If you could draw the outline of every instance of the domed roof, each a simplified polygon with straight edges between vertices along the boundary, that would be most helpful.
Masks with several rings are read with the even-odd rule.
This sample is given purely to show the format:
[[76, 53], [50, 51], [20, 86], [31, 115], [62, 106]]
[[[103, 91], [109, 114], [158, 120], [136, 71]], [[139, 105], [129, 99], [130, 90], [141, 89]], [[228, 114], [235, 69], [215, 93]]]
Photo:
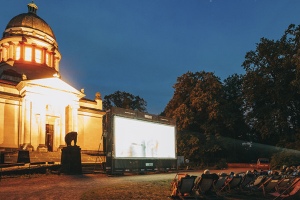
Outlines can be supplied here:
[[41, 18], [36, 14], [37, 7], [33, 2], [28, 4], [28, 13], [26, 13], [20, 14], [12, 18], [9, 22], [6, 27], [6, 30], [11, 28], [18, 27], [25, 27], [35, 29], [43, 32], [47, 34], [55, 39], [55, 36], [50, 26]]

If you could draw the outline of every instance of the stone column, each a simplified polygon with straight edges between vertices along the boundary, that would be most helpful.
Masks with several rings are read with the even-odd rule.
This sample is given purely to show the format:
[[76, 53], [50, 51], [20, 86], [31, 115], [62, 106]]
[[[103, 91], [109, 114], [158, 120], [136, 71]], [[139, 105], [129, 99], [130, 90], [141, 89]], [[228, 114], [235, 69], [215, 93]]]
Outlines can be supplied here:
[[39, 116], [38, 127], [39, 143], [39, 145], [37, 149], [40, 152], [48, 152], [47, 147], [45, 143], [46, 140], [45, 139], [46, 135], [45, 137], [46, 131], [45, 133], [46, 122], [45, 107], [43, 110], [42, 108]]
[[8, 60], [13, 60], [14, 50], [14, 43], [13, 42], [9, 42], [8, 53]]
[[58, 118], [55, 118], [54, 123], [54, 139], [53, 150], [54, 148], [57, 149], [60, 147], [60, 134], [61, 136], [60, 132], [61, 128], [60, 127], [60, 117], [56, 117]]
[[58, 149], [60, 152], [62, 148], [66, 146], [65, 144], [65, 140], [64, 140], [66, 133], [66, 124], [65, 122], [66, 118], [65, 114], [66, 115], [65, 109], [63, 107], [61, 112], [60, 119], [60, 136], [59, 134], [60, 140], [60, 144], [58, 148]]
[[2, 49], [3, 54], [2, 55], [2, 59], [3, 61], [7, 61], [7, 53], [8, 55], [7, 50], [7, 46], [6, 45], [2, 45], [3, 48]]
[[32, 56], [31, 61], [35, 63], [36, 63], [36, 45], [32, 45]]
[[22, 42], [20, 42], [20, 59], [22, 62], [25, 58], [25, 50], [24, 43]]
[[31, 143], [31, 130], [32, 112], [31, 114], [32, 108], [32, 103], [29, 99], [25, 100], [25, 110], [24, 117], [25, 115], [24, 122], [24, 142], [23, 147], [24, 151], [26, 149], [32, 148]]
[[50, 58], [51, 56], [51, 67], [55, 68], [55, 54], [56, 53], [52, 52]]
[[0, 63], [3, 59], [3, 49], [0, 45]]
[[73, 127], [73, 117], [72, 110], [73, 110], [71, 106], [72, 105], [68, 105], [66, 108], [66, 121], [65, 119], [66, 123], [66, 127], [65, 125], [66, 129], [66, 133], [71, 132]]
[[48, 63], [46, 61], [47, 48], [43, 48], [42, 51], [42, 63], [48, 65]]
[[41, 125], [40, 123], [41, 127], [41, 130], [40, 135], [41, 133], [40, 141], [40, 145], [44, 146], [45, 147], [46, 147], [46, 143], [45, 145], [46, 139], [46, 114], [44, 109], [43, 112], [41, 114]]
[[78, 110], [79, 106], [78, 104], [74, 104], [72, 105], [68, 105], [66, 109], [66, 120], [67, 118], [66, 123], [67, 123], [66, 126], [66, 133], [72, 132], [73, 131], [77, 132], [78, 130]]
[[73, 117], [73, 130], [72, 131], [78, 132], [78, 111], [79, 105], [75, 105], [73, 108], [73, 113], [72, 111]]
[[20, 105], [21, 112], [20, 115], [20, 132], [19, 145], [18, 143], [19, 147], [23, 147], [22, 146], [24, 142], [25, 124], [25, 100], [23, 97], [22, 102]]
[[18, 45], [14, 44], [13, 47], [13, 60], [17, 60], [17, 49]]

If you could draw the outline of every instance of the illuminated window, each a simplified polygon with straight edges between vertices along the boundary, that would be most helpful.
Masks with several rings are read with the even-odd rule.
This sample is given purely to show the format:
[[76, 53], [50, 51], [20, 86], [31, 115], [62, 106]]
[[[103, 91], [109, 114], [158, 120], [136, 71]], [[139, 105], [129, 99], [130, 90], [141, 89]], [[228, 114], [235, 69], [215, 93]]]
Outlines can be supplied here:
[[39, 49], [35, 49], [35, 61], [38, 63], [42, 63], [42, 51]]
[[25, 47], [25, 59], [24, 57], [25, 61], [32, 61], [32, 48], [30, 47]]
[[15, 54], [16, 56], [16, 60], [19, 60], [20, 59], [21, 49], [19, 45], [18, 47], [17, 45]]
[[50, 57], [49, 53], [46, 53], [46, 63], [49, 67], [50, 65]]

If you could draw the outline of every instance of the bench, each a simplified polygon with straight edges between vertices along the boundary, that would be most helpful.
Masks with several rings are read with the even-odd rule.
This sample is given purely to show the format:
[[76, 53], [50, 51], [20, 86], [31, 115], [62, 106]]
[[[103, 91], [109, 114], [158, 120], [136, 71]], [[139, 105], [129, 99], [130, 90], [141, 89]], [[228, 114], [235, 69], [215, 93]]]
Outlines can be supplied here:
[[5, 155], [8, 154], [12, 154], [16, 152], [12, 151], [6, 151], [0, 150], [0, 164], [5, 164]]
[[53, 165], [56, 163], [53, 161], [50, 161], [46, 162], [39, 162], [23, 163], [8, 163], [0, 164], [0, 181], [1, 179], [3, 170], [1, 169], [5, 168], [14, 167], [18, 167], [18, 170], [20, 166], [23, 166], [23, 169], [28, 170], [27, 172], [29, 175], [30, 177], [31, 170], [35, 168], [33, 167], [40, 167], [44, 165]]
[[18, 167], [19, 168], [21, 166], [25, 166], [25, 163], [7, 163], [3, 164], [0, 164], [0, 182], [2, 177], [2, 172], [3, 168]]
[[33, 162], [29, 163], [29, 169], [30, 167], [31, 166], [37, 166], [46, 165], [47, 162]]

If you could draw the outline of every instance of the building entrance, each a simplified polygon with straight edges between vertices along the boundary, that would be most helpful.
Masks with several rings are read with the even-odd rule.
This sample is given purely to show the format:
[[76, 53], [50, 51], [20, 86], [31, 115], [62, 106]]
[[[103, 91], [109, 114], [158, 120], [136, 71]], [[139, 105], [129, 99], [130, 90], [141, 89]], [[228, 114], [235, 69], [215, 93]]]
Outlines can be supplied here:
[[46, 139], [45, 143], [48, 149], [48, 151], [52, 152], [53, 150], [53, 141], [54, 129], [54, 125], [50, 124], [46, 124], [46, 135], [45, 139]]

